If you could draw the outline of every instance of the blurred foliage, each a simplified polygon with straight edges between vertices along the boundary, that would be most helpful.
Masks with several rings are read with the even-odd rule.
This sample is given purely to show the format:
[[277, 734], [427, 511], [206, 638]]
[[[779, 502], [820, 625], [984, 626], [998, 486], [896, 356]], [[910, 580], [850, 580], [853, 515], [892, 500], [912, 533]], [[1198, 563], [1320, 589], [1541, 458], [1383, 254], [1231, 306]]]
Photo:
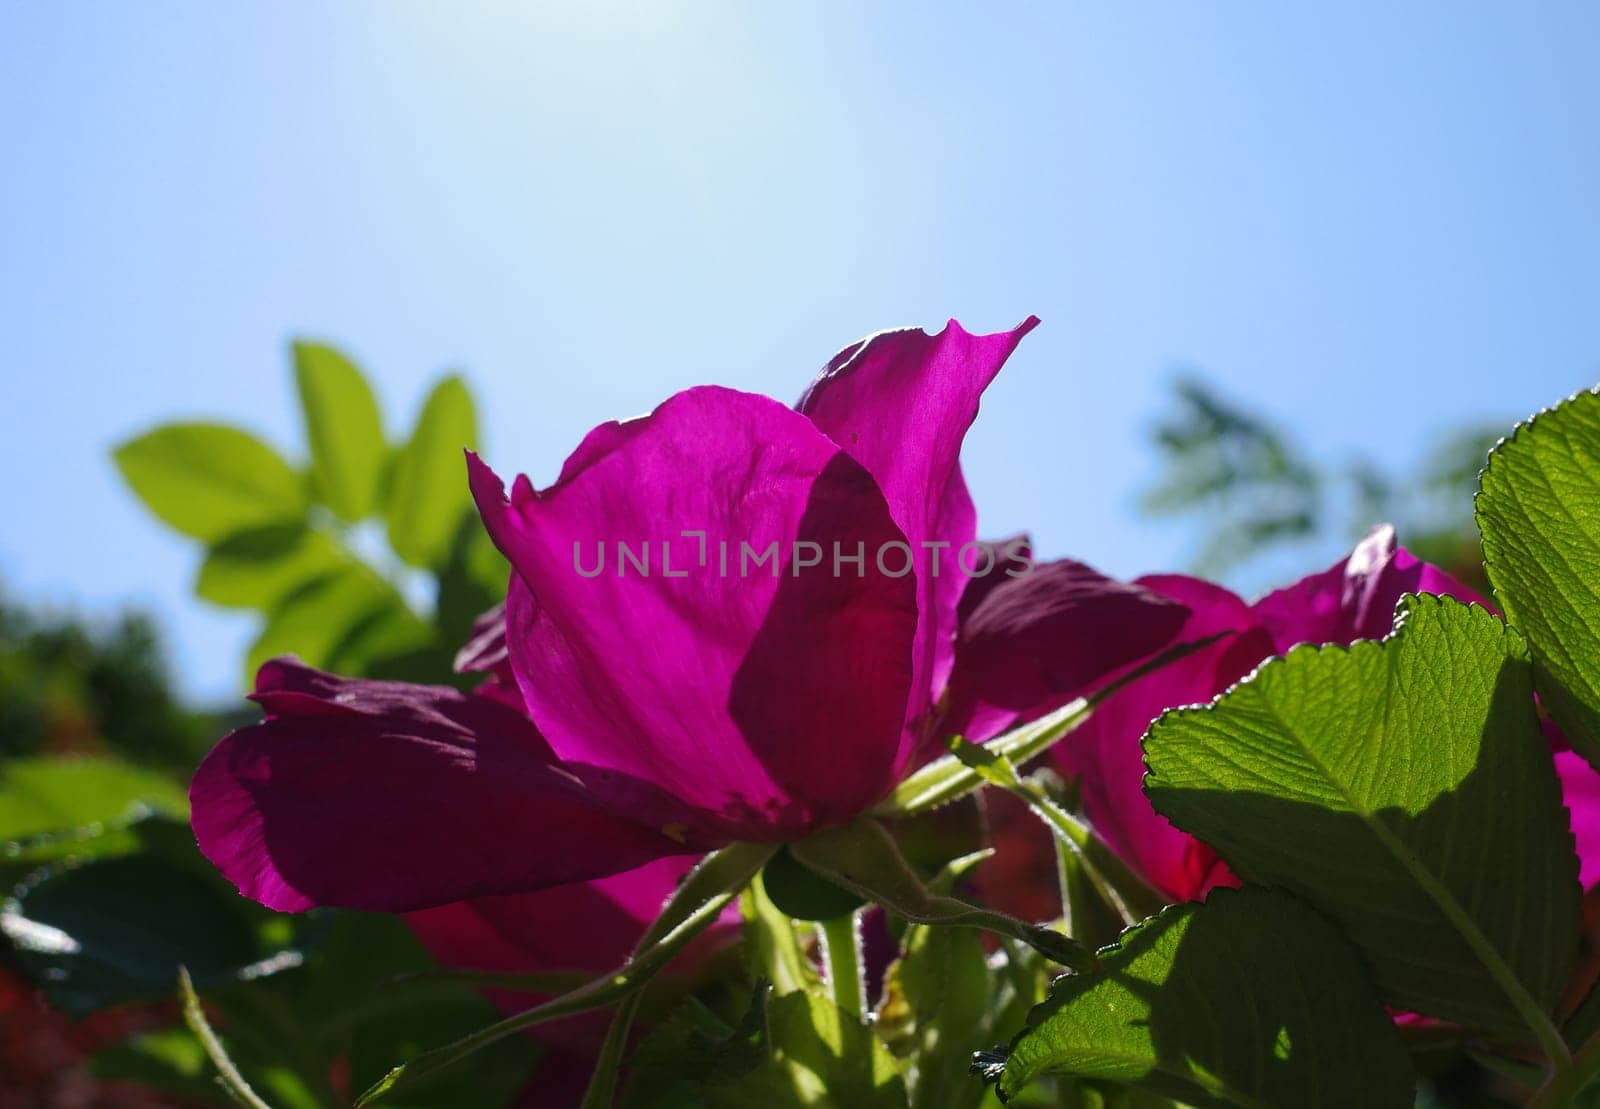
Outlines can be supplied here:
[[1161, 481], [1142, 496], [1142, 510], [1156, 515], [1192, 515], [1211, 521], [1197, 561], [1200, 570], [1216, 573], [1246, 559], [1267, 546], [1315, 533], [1324, 495], [1324, 476], [1299, 454], [1274, 427], [1222, 398], [1200, 380], [1185, 376], [1173, 385], [1177, 412], [1155, 428], [1153, 437], [1167, 469]]
[[462, 451], [477, 446], [477, 420], [472, 396], [458, 375], [444, 376], [430, 391], [409, 433], [398, 439], [387, 436], [378, 400], [355, 362], [326, 344], [299, 341], [290, 348], [306, 436], [305, 462], [297, 464], [248, 430], [213, 423], [184, 422], [161, 425], [120, 444], [113, 452], [121, 474], [154, 515], [204, 548], [194, 590], [205, 602], [257, 613], [261, 629], [245, 661], [243, 680], [248, 685], [260, 663], [277, 654], [294, 652], [309, 664], [350, 674], [430, 682], [458, 682], [449, 663], [477, 615], [503, 597], [508, 569], [475, 517], [467, 485]]
[[0, 598], [0, 758], [39, 754], [82, 754], [108, 750], [137, 763], [164, 765], [192, 765], [217, 737], [217, 718], [182, 709], [168, 684], [154, 624], [146, 614], [128, 613], [102, 628], [71, 616], [33, 612]]
[[[220, 1036], [261, 1095], [276, 1108], [342, 1104], [395, 1062], [491, 1022], [495, 1009], [470, 985], [434, 980], [397, 983], [435, 966], [397, 917], [326, 911], [288, 917], [245, 900], [199, 853], [189, 827], [185, 786], [196, 763], [229, 726], [257, 716], [253, 707], [194, 713], [179, 705], [152, 620], [134, 612], [104, 626], [0, 601], [0, 878], [8, 895], [0, 919], [0, 1029], [29, 1050], [0, 1054], [0, 1105], [229, 1105], [175, 1003], [179, 965], [187, 967]], [[256, 613], [261, 627], [243, 678], [270, 654], [293, 651], [310, 663], [361, 675], [454, 683], [451, 659], [477, 615], [503, 596], [507, 569], [478, 525], [466, 489], [462, 448], [476, 445], [476, 419], [471, 395], [459, 377], [447, 376], [432, 389], [409, 435], [386, 439], [377, 401], [355, 363], [325, 345], [299, 342], [291, 349], [307, 432], [306, 462], [297, 465], [248, 430], [194, 421], [161, 426], [121, 444], [114, 453], [123, 475], [151, 512], [202, 547], [194, 592], [209, 603]], [[443, 1091], [422, 1089], [417, 1104], [505, 1105], [525, 1083], [538, 1051], [523, 1040], [502, 1045]]]
[[1140, 498], [1140, 510], [1154, 516], [1183, 518], [1193, 523], [1202, 536], [1194, 564], [1198, 573], [1216, 577], [1238, 568], [1277, 547], [1321, 539], [1355, 540], [1379, 522], [1394, 522], [1403, 544], [1420, 558], [1443, 566], [1479, 592], [1486, 592], [1472, 510], [1472, 496], [1489, 450], [1502, 435], [1503, 423], [1462, 428], [1434, 439], [1414, 472], [1396, 474], [1361, 456], [1340, 465], [1313, 457], [1264, 416], [1239, 405], [1196, 376], [1186, 374], [1173, 381], [1173, 409], [1153, 428], [1151, 437], [1161, 459], [1162, 475]]
[[[8, 742], [0, 763], [0, 880], [7, 895], [0, 923], [0, 1105], [189, 1106], [230, 1104], [172, 1002], [179, 965], [187, 966], [226, 1042], [274, 1107], [338, 1105], [398, 1059], [491, 1022], [494, 1008], [469, 986], [440, 982], [398, 986], [397, 979], [435, 967], [398, 918], [329, 911], [287, 917], [243, 899], [198, 852], [190, 829], [184, 785], [198, 755], [225, 727], [221, 714], [189, 714], [177, 708], [149, 620], [131, 616], [104, 634], [67, 618], [38, 616], [10, 605], [0, 712]], [[503, 1045], [470, 1074], [452, 1076], [467, 1105], [502, 1105], [520, 1088], [538, 1055], [527, 1043]], [[134, 651], [123, 638], [131, 626], [147, 649]], [[117, 716], [124, 703], [143, 708]]]

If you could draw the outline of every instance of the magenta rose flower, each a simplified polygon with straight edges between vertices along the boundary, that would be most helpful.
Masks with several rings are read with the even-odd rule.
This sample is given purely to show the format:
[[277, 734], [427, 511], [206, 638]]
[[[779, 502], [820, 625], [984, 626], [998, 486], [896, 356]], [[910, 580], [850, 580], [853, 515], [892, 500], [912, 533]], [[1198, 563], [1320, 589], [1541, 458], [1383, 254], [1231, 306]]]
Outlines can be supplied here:
[[1554, 755], [1557, 773], [1570, 816], [1580, 868], [1579, 877], [1585, 892], [1594, 890], [1600, 883], [1600, 776], [1588, 762], [1571, 750], [1559, 750]]
[[[1197, 897], [1216, 884], [1233, 884], [1233, 877], [1211, 849], [1158, 816], [1141, 790], [1145, 770], [1139, 741], [1151, 722], [1167, 709], [1206, 702], [1242, 678], [1269, 656], [1281, 654], [1298, 643], [1347, 643], [1388, 634], [1397, 600], [1406, 592], [1440, 593], [1488, 607], [1481, 597], [1437, 567], [1421, 562], [1397, 544], [1392, 526], [1376, 527], [1343, 561], [1249, 604], [1221, 586], [1178, 574], [1140, 578], [1136, 584], [1188, 607], [1189, 617], [1180, 637], [1188, 641], [1221, 632], [1232, 633], [1210, 646], [1121, 688], [1104, 702], [1086, 724], [1052, 752], [1061, 770], [1079, 777], [1086, 816], [1110, 847], [1165, 895], [1177, 901]], [[1599, 821], [1591, 835], [1600, 840]]]
[[483, 462], [469, 457], [470, 484], [489, 533], [513, 566], [504, 615], [483, 625], [463, 661], [497, 675], [480, 693], [336, 678], [282, 659], [264, 666], [255, 691], [267, 720], [228, 735], [199, 767], [190, 791], [200, 848], [248, 896], [284, 911], [324, 904], [396, 912], [583, 881], [739, 841], [786, 841], [851, 820], [883, 797], [954, 729], [985, 730], [1060, 702], [1173, 640], [1190, 616], [1184, 604], [1066, 562], [1023, 575], [1014, 550], [976, 542], [975, 511], [957, 463], [982, 392], [1035, 320], [1006, 333], [975, 337], [953, 322], [937, 336], [914, 330], [879, 333], [834, 357], [794, 410], [768, 398], [707, 386], [680, 392], [647, 416], [594, 429], [544, 490], [520, 476], [509, 493]]

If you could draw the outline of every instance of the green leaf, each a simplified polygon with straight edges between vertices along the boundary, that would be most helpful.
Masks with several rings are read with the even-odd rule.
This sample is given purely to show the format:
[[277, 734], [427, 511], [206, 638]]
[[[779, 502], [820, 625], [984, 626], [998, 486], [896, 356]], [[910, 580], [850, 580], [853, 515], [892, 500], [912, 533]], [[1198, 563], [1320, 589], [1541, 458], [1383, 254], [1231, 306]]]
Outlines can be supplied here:
[[293, 362], [310, 446], [312, 487], [318, 499], [344, 521], [354, 523], [374, 513], [387, 456], [377, 401], [360, 370], [337, 349], [313, 342], [296, 342], [293, 346]]
[[[496, 1020], [497, 1014], [480, 990], [439, 970], [402, 919], [393, 915], [343, 911], [332, 916], [318, 942], [308, 950], [304, 971], [293, 978], [291, 1020], [311, 1035], [325, 1057], [339, 1059], [348, 1070], [349, 1089], [358, 1090], [381, 1078], [395, 1063], [420, 1054], [428, 1046], [457, 1039]], [[524, 1082], [537, 1053], [527, 1040], [513, 1037], [475, 1055], [472, 1066], [438, 1074], [435, 1082], [418, 1081], [397, 1105], [507, 1105]], [[254, 1074], [247, 1057], [236, 1047], [235, 1056], [248, 1074]], [[258, 996], [260, 983], [251, 983], [237, 993]], [[282, 1051], [262, 1058], [282, 1060]]]
[[194, 588], [199, 598], [225, 606], [269, 611], [291, 593], [313, 581], [353, 565], [352, 560], [326, 534], [299, 522], [251, 529], [228, 536], [210, 547], [200, 568]]
[[799, 1105], [851, 1109], [903, 1109], [907, 1105], [904, 1084], [892, 1055], [869, 1027], [837, 1007], [826, 995], [806, 990], [776, 998], [767, 1006], [774, 1065], [787, 1075]]
[[1100, 971], [1058, 979], [1050, 998], [1035, 1009], [1003, 1061], [979, 1056], [988, 1076], [998, 1077], [1002, 1096], [1013, 1096], [1037, 1076], [1053, 1073], [1116, 1081], [1196, 1105], [1234, 1105], [1296, 1109], [1316, 1105], [1411, 1106], [1414, 1077], [1402, 1043], [1367, 981], [1362, 960], [1332, 925], [1302, 903], [1282, 892], [1248, 889], [1215, 891], [1203, 906], [1191, 903], [1170, 908], [1124, 933], [1117, 945], [1103, 952]]
[[30, 877], [43, 865], [68, 861], [78, 862], [140, 853], [143, 847], [140, 833], [146, 821], [155, 818], [136, 805], [127, 816], [109, 821], [38, 833], [6, 841], [0, 848], [0, 890], [9, 890]]
[[[910, 925], [901, 938], [901, 954], [888, 968], [875, 1026], [906, 1075], [912, 1109], [967, 1109], [985, 1102], [986, 1088], [968, 1077], [972, 1045], [993, 1042], [1024, 1024], [1029, 1011], [1043, 999], [1048, 964], [1030, 946], [1002, 940], [1000, 954], [991, 959], [979, 934], [967, 929]], [[950, 860], [928, 883], [931, 892], [945, 893], [995, 852], [990, 848]]]
[[[90, 1071], [99, 1080], [133, 1082], [146, 1091], [154, 1089], [174, 1096], [172, 1101], [183, 1106], [212, 1106], [226, 1097], [235, 1105], [239, 1102], [220, 1090], [217, 1071], [201, 1041], [186, 1024], [181, 1024], [97, 1049], [90, 1063]], [[219, 1022], [225, 1019], [228, 1053], [244, 1076], [249, 1076], [258, 1095], [275, 1109], [325, 1109], [337, 1103], [329, 1093], [320, 1097], [306, 1080], [281, 1065], [255, 1060], [248, 1049], [258, 1039], [253, 1030], [234, 1022], [232, 1013], [218, 1012]], [[280, 1056], [285, 1046], [280, 1036], [272, 1041], [272, 1058]]]
[[123, 476], [149, 510], [177, 531], [213, 543], [241, 530], [301, 520], [308, 504], [303, 479], [270, 447], [244, 430], [216, 424], [181, 423], [164, 425], [117, 446], [112, 454]]
[[[734, 1027], [728, 1025], [691, 996], [651, 1033], [627, 1062], [630, 1076], [622, 1103], [626, 1109], [710, 1109], [723, 1106], [739, 1109], [742, 1079], [769, 1063], [768, 999], [774, 987], [763, 978], [755, 983], [749, 1009]], [[777, 1109], [783, 1102], [765, 1098], [766, 1109]]]
[[983, 1098], [984, 1086], [968, 1077], [972, 1045], [991, 1041], [988, 1006], [998, 990], [991, 977], [981, 936], [973, 930], [914, 925], [907, 930], [902, 953], [887, 972], [877, 1027], [897, 1053], [909, 1058], [908, 1080], [912, 1109], [974, 1109]]
[[119, 1001], [170, 995], [179, 966], [187, 964], [202, 982], [228, 981], [253, 966], [263, 971], [293, 964], [293, 955], [270, 963], [248, 908], [211, 876], [153, 854], [98, 859], [43, 872], [19, 888], [0, 916], [0, 928], [15, 947], [19, 963], [52, 1003], [78, 1017]]
[[[199, 983], [208, 1014], [242, 1077], [275, 1109], [317, 1109], [349, 1103], [330, 1088], [329, 1076], [338, 1075], [342, 1089], [358, 1089], [424, 1046], [461, 1036], [495, 1019], [495, 1009], [476, 986], [446, 979], [399, 916], [326, 909], [293, 918], [252, 910], [279, 925], [292, 925], [306, 961], [295, 971], [236, 982], [235, 978]], [[189, 1097], [184, 1103], [211, 1105], [218, 1100], [211, 1067], [194, 1036], [182, 1028], [97, 1053], [94, 1072], [106, 1078], [129, 1078]], [[473, 1066], [439, 1075], [436, 1083], [417, 1083], [405, 1106], [506, 1106], [512, 1104], [539, 1055], [539, 1046], [513, 1037], [474, 1057]]]
[[766, 989], [763, 984], [751, 1014], [725, 1036], [714, 1039], [688, 1025], [685, 1015], [678, 1015], [648, 1040], [631, 1063], [637, 1069], [624, 1103], [627, 1109], [744, 1109], [753, 1105], [771, 1109], [907, 1109], [905, 1087], [894, 1059], [872, 1030], [841, 1010], [821, 991], [796, 991], [760, 1004]]
[[186, 820], [188, 811], [187, 795], [179, 785], [163, 775], [109, 759], [43, 757], [7, 760], [0, 764], [0, 838], [8, 855], [15, 852], [11, 845], [40, 834], [55, 833], [124, 820], [155, 810]]
[[100, 1081], [131, 1081], [177, 1095], [204, 1106], [215, 1099], [215, 1086], [208, 1074], [208, 1061], [203, 1047], [186, 1027], [175, 1026], [160, 1029], [100, 1048], [90, 1060], [90, 1074]]
[[1401, 602], [1393, 635], [1381, 642], [1359, 641], [1349, 648], [1301, 646], [1268, 663], [1209, 707], [1168, 712], [1145, 737], [1149, 799], [1174, 824], [1214, 846], [1244, 880], [1291, 890], [1339, 924], [1372, 966], [1381, 996], [1392, 1005], [1511, 1035], [1531, 1030], [1554, 1059], [1565, 1052], [1549, 1020], [1575, 961], [1580, 920], [1576, 857], [1551, 760], [1535, 714], [1527, 649], [1522, 637], [1485, 610], [1440, 597], [1408, 595]]
[[1600, 390], [1577, 395], [1523, 424], [1491, 453], [1476, 502], [1488, 576], [1505, 617], [1527, 637], [1533, 654], [1541, 697], [1572, 746], [1600, 769], [1600, 572]]
[[247, 657], [245, 679], [248, 686], [260, 664], [277, 655], [296, 654], [309, 665], [361, 675], [373, 661], [400, 656], [427, 645], [430, 638], [428, 628], [409, 608], [393, 587], [364, 565], [352, 565], [311, 582], [284, 598], [273, 610]]
[[386, 502], [386, 516], [389, 539], [394, 552], [407, 563], [425, 569], [440, 569], [449, 561], [459, 523], [472, 509], [462, 449], [477, 449], [476, 419], [471, 395], [461, 378], [453, 375], [442, 380], [428, 396], [409, 441], [396, 452]]
[[46, 863], [135, 854], [143, 849], [149, 822], [165, 816], [187, 822], [187, 798], [179, 785], [164, 776], [107, 759], [89, 758], [34, 758], [0, 761], [0, 890], [9, 890]]

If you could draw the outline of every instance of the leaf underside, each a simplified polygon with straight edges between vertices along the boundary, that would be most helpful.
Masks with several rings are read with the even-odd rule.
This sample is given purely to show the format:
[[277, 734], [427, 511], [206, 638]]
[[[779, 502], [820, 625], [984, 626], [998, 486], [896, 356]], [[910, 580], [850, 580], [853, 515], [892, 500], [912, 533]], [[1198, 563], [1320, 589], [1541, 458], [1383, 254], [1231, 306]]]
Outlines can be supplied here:
[[1580, 917], [1577, 862], [1552, 763], [1534, 711], [1530, 664], [1524, 640], [1489, 612], [1445, 598], [1413, 595], [1402, 599], [1394, 633], [1383, 642], [1361, 641], [1350, 647], [1296, 648], [1206, 707], [1167, 713], [1147, 733], [1147, 792], [1155, 807], [1176, 825], [1214, 846], [1243, 880], [1290, 890], [1334, 920], [1361, 951], [1386, 1003], [1515, 1036], [1547, 1024], [1576, 958]]
[[1413, 1099], [1414, 1075], [1397, 1032], [1368, 984], [1360, 958], [1329, 922], [1285, 892], [1251, 888], [1215, 891], [1205, 903], [1174, 906], [1126, 931], [1116, 945], [1101, 952], [1101, 970], [1059, 978], [1050, 997], [1031, 1012], [1027, 1027], [1013, 1043], [999, 1078], [1001, 1096], [1012, 1097], [1033, 1079], [1049, 1072], [1124, 1083], [1193, 1105], [1236, 1105], [1306, 1109], [1318, 1106], [1409, 1106]]

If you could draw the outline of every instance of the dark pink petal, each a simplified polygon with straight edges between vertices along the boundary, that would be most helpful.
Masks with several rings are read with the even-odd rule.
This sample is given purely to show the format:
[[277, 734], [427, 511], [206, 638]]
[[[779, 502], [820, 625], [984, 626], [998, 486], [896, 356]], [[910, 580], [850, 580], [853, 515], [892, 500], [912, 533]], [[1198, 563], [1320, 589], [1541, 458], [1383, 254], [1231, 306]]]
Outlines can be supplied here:
[[1009, 332], [972, 336], [953, 320], [935, 336], [916, 328], [878, 333], [842, 351], [830, 361], [796, 407], [875, 476], [888, 501], [891, 515], [917, 554], [920, 623], [909, 717], [919, 718], [943, 688], [953, 665], [957, 606], [966, 579], [956, 562], [965, 546], [976, 540], [976, 513], [958, 464], [963, 437], [978, 412], [979, 398], [1020, 341], [1039, 321], [1031, 316]]
[[[1553, 720], [1541, 715], [1540, 722], [1540, 728], [1552, 752], [1570, 751], [1570, 744]], [[1538, 701], [1537, 694], [1535, 698], [1537, 705]]]
[[985, 845], [994, 852], [977, 867], [972, 882], [981, 900], [988, 905], [1032, 923], [1042, 923], [1061, 917], [1062, 905], [1056, 842], [1049, 828], [1022, 799], [1002, 789], [984, 789], [979, 795], [985, 826]]
[[1394, 528], [1386, 524], [1375, 527], [1347, 557], [1325, 571], [1310, 576], [1264, 597], [1253, 606], [1257, 617], [1271, 634], [1276, 654], [1285, 652], [1296, 643], [1350, 643], [1357, 639], [1379, 639], [1391, 632], [1394, 610], [1402, 594], [1409, 592], [1439, 593], [1490, 608], [1482, 598], [1441, 569], [1420, 561], [1397, 545]]
[[594, 1074], [600, 1042], [608, 1022], [606, 1013], [591, 1013], [572, 1018], [559, 1024], [574, 1024], [587, 1021], [596, 1031], [595, 1042], [583, 1048], [573, 1048], [549, 1043], [540, 1056], [535, 1070], [511, 1103], [513, 1109], [580, 1109]]
[[880, 1007], [884, 996], [888, 973], [895, 960], [901, 956], [900, 933], [891, 930], [888, 914], [881, 906], [869, 903], [861, 913], [859, 928], [861, 947], [861, 965], [863, 986], [869, 1011]]
[[973, 613], [994, 588], [1014, 579], [1033, 565], [1032, 541], [1028, 533], [1018, 533], [1008, 538], [994, 541], [979, 540], [978, 545], [984, 553], [983, 562], [978, 565], [987, 567], [986, 571], [970, 573], [964, 586], [957, 609], [957, 625], [958, 629], [969, 621]]
[[1210, 848], [1175, 828], [1155, 812], [1143, 792], [1144, 765], [1140, 740], [1154, 719], [1169, 708], [1206, 702], [1249, 672], [1272, 650], [1267, 635], [1256, 623], [1248, 605], [1226, 589], [1197, 579], [1171, 575], [1140, 578], [1134, 584], [1187, 608], [1190, 614], [1174, 639], [1179, 642], [1201, 639], [1219, 633], [1231, 633], [1221, 640], [1129, 684], [1106, 699], [1085, 724], [1052, 750], [1057, 763], [1065, 772], [1079, 776], [1085, 815], [1111, 848], [1161, 891], [1178, 900], [1192, 897], [1228, 878]]
[[384, 911], [417, 909], [473, 896], [535, 889], [610, 874], [687, 848], [662, 831], [676, 810], [640, 783], [601, 782], [599, 793], [572, 771], [553, 764], [547, 746], [524, 716], [494, 701], [443, 688], [384, 682], [343, 680], [280, 658], [262, 667], [256, 695], [269, 719], [227, 735], [202, 762], [191, 783], [192, 824], [201, 850], [244, 895], [283, 912], [325, 905]]
[[442, 688], [398, 681], [347, 678], [310, 667], [290, 656], [267, 660], [257, 671], [256, 687], [249, 697], [262, 707], [268, 719], [330, 715], [340, 718], [362, 717], [390, 721], [399, 729], [435, 727], [445, 731], [469, 734], [511, 734], [543, 762], [555, 761], [545, 741], [520, 713], [512, 720], [502, 706]]
[[985, 592], [966, 614], [959, 633], [956, 662], [947, 691], [947, 712], [941, 731], [981, 742], [1020, 722], [1052, 710], [1095, 689], [1114, 674], [1170, 646], [1186, 622], [1190, 611], [1183, 605], [1134, 584], [1111, 579], [1081, 562], [1062, 560], [1039, 565], [1020, 577], [976, 582]]
[[1580, 882], [1586, 892], [1600, 883], [1600, 777], [1587, 761], [1569, 750], [1556, 753], [1554, 759], [1566, 806], [1570, 814], [1576, 849], [1580, 863]]
[[[508, 599], [508, 631], [513, 668], [531, 716], [562, 759], [607, 767], [654, 784], [699, 810], [693, 828], [743, 839], [786, 838], [852, 817], [891, 788], [904, 764], [899, 755], [917, 615], [914, 579], [892, 558], [880, 566], [875, 551], [904, 541], [872, 476], [802, 416], [765, 397], [705, 386], [676, 395], [647, 417], [595, 430], [569, 460], [556, 484], [538, 493], [520, 477], [508, 503], [500, 480], [475, 457], [469, 459], [474, 494], [489, 531], [516, 571]], [[865, 551], [862, 562], [834, 562], [835, 549], [847, 559]]]

